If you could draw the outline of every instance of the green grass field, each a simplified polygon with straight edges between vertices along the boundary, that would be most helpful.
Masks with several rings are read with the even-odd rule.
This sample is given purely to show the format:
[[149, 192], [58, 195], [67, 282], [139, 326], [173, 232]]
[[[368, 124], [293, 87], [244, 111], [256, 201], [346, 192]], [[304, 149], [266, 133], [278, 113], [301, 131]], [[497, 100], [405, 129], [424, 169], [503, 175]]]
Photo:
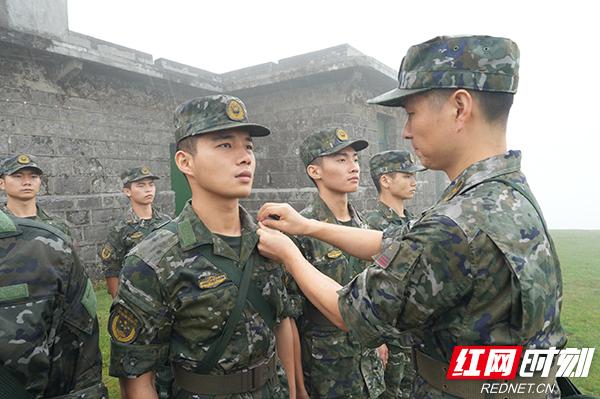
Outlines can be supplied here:
[[[600, 231], [566, 230], [558, 230], [552, 232], [562, 265], [564, 288], [564, 302], [562, 316], [562, 320], [569, 337], [568, 346], [577, 348], [586, 347], [600, 347], [600, 307], [596, 301], [600, 301]], [[111, 398], [120, 398], [117, 379], [108, 376], [109, 339], [106, 330], [110, 298], [103, 285], [99, 285], [96, 291], [98, 298], [98, 312], [101, 329], [100, 345], [103, 354], [104, 368], [104, 381], [108, 385]], [[587, 393], [600, 396], [600, 353], [596, 353], [588, 378], [573, 379], [577, 386]]]

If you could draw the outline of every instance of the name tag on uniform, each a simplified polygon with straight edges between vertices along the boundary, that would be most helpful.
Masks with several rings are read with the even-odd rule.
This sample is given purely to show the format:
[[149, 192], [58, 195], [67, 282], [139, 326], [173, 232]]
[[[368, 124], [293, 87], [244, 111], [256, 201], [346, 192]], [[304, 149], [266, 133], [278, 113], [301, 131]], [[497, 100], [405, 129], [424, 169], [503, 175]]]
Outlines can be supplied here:
[[198, 285], [200, 289], [205, 289], [217, 287], [227, 280], [227, 276], [223, 274], [221, 275], [213, 275], [201, 278], [198, 281]]

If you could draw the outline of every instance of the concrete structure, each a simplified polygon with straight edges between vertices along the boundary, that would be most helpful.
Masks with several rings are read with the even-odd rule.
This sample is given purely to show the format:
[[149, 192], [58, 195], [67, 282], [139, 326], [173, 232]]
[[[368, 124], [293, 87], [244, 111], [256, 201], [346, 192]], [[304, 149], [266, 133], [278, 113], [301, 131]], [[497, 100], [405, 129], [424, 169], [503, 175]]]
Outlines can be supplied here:
[[[344, 45], [223, 74], [217, 74], [164, 59], [153, 60], [151, 55], [69, 31], [66, 16], [66, 0], [39, 0], [34, 8], [19, 0], [0, 0], [0, 157], [17, 152], [26, 152], [37, 156], [46, 169], [41, 203], [51, 212], [66, 219], [73, 227], [82, 258], [93, 275], [97, 275], [97, 247], [106, 234], [109, 223], [120, 213], [125, 205], [118, 176], [123, 169], [142, 164], [147, 165], [161, 176], [158, 201], [164, 211], [174, 214], [175, 193], [171, 185], [170, 146], [172, 140], [172, 111], [181, 101], [194, 97], [223, 91], [241, 97], [247, 104], [251, 119], [272, 127], [273, 134], [267, 139], [256, 139], [257, 172], [254, 196], [243, 202], [254, 212], [263, 201], [288, 201], [300, 208], [314, 190], [297, 155], [297, 146], [306, 135], [324, 127], [341, 126], [353, 137], [364, 136], [372, 145], [364, 152], [361, 191], [352, 197], [359, 208], [367, 208], [374, 203], [375, 193], [368, 172], [368, 157], [379, 150], [410, 147], [399, 137], [405, 118], [403, 110], [365, 105], [367, 99], [396, 85], [395, 71], [349, 46]], [[410, 208], [420, 209], [431, 204], [438, 195], [446, 180], [438, 174], [426, 171], [420, 177], [420, 192]]]

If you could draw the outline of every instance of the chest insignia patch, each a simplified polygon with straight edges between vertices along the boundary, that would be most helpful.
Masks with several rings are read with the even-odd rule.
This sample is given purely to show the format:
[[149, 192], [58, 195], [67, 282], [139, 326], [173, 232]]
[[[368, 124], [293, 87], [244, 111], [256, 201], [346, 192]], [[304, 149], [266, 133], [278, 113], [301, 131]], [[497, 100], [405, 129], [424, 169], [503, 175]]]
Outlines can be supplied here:
[[221, 275], [213, 275], [201, 278], [198, 281], [198, 285], [200, 289], [204, 289], [213, 288], [218, 286], [227, 280], [227, 276], [223, 274]]
[[338, 249], [335, 249], [327, 253], [327, 257], [330, 259], [335, 259], [341, 256], [343, 252]]

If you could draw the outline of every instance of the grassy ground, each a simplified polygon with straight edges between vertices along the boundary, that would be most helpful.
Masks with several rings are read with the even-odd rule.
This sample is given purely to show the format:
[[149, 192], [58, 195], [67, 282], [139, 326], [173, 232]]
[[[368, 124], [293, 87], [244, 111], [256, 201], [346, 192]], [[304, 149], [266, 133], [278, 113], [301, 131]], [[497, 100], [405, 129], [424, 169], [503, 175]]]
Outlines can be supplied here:
[[[600, 308], [596, 301], [600, 301], [600, 231], [559, 230], [552, 232], [562, 265], [564, 288], [564, 303], [562, 315], [562, 320], [569, 337], [568, 346], [577, 348], [586, 347], [600, 347]], [[104, 286], [99, 284], [96, 291], [98, 298], [98, 313], [100, 321], [101, 331], [100, 344], [103, 355], [104, 365], [104, 381], [108, 385], [111, 398], [120, 398], [117, 379], [108, 376], [108, 368], [109, 340], [106, 330], [109, 306], [111, 302]], [[588, 393], [600, 396], [600, 353], [596, 353], [592, 363], [589, 377], [573, 379], [577, 386]]]

